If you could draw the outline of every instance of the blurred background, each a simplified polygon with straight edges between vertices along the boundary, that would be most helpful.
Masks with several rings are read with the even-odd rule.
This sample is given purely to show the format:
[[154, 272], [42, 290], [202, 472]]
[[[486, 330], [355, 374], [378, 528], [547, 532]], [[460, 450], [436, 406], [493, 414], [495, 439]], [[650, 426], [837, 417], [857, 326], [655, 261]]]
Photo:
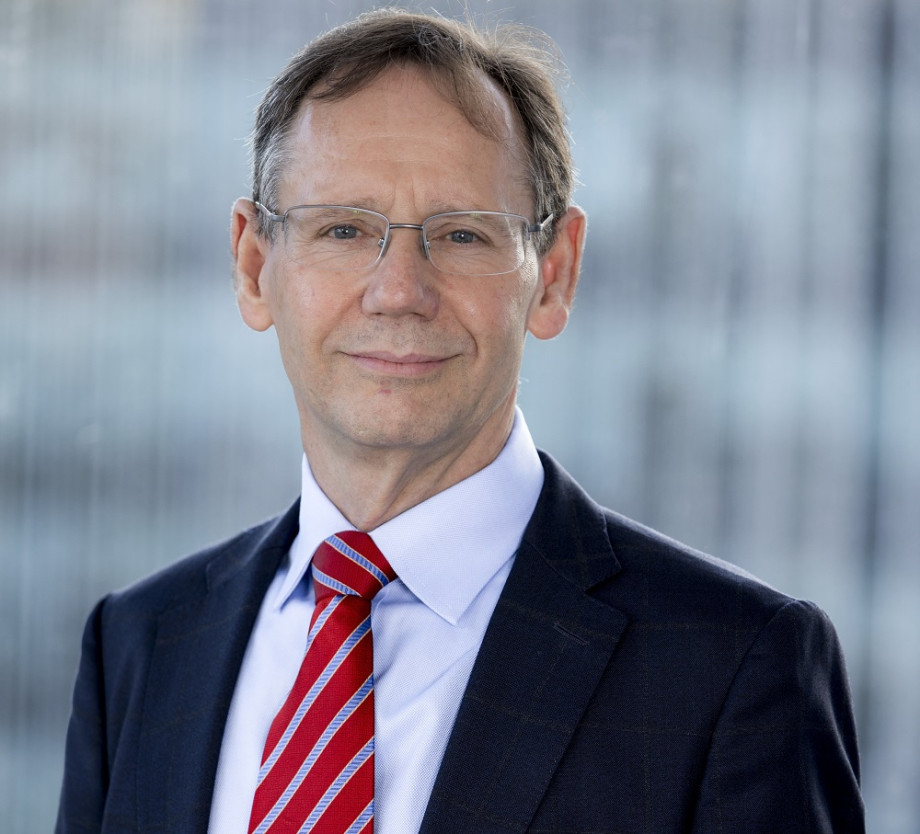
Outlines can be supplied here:
[[[581, 183], [577, 198], [591, 217], [580, 299], [568, 332], [553, 343], [529, 345], [520, 398], [537, 444], [553, 453], [603, 503], [748, 569], [790, 593], [815, 600], [831, 614], [845, 647], [859, 722], [870, 832], [914, 834], [920, 829], [920, 158], [920, 2], [913, 0], [471, 0], [407, 4], [408, 8], [533, 25], [553, 35], [570, 69], [567, 97]], [[246, 139], [261, 92], [294, 51], [320, 31], [374, 5], [351, 0], [4, 0], [0, 13], [0, 827], [9, 834], [51, 831], [61, 775], [63, 743], [83, 621], [98, 596], [284, 508], [298, 491], [300, 451], [294, 408], [272, 335], [251, 333], [240, 323], [230, 288], [227, 230], [232, 199], [248, 192]]]

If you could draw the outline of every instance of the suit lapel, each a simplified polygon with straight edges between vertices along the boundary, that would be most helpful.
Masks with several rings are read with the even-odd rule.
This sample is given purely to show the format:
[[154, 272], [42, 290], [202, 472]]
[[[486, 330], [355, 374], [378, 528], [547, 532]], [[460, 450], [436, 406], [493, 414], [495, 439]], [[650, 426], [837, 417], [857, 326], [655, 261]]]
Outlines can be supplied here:
[[248, 540], [209, 563], [204, 593], [193, 595], [160, 617], [146, 692], [158, 694], [145, 700], [137, 765], [139, 830], [206, 832], [222, 736], [239, 669], [261, 602], [297, 530], [298, 504], [254, 541]]
[[483, 641], [448, 744], [421, 829], [424, 834], [526, 830], [575, 731], [626, 624], [626, 616], [589, 595], [589, 590], [614, 575], [619, 567], [610, 545], [603, 513], [552, 460], [544, 456], [545, 486]]

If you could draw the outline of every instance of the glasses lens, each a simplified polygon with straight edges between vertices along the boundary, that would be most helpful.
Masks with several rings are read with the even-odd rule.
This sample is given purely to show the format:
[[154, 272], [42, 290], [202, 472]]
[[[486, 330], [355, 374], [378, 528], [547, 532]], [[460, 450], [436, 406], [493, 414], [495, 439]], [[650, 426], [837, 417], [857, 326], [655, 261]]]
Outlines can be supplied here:
[[428, 242], [429, 256], [433, 265], [443, 272], [465, 275], [490, 275], [510, 272], [520, 267], [524, 260], [524, 221], [517, 215], [494, 212], [450, 212], [429, 217], [424, 223], [424, 233]]
[[375, 212], [351, 207], [329, 206], [294, 207], [288, 211], [285, 224], [285, 250], [290, 258], [306, 266], [336, 270], [364, 269], [373, 265], [379, 257], [382, 243], [386, 236], [387, 222], [385, 217]]

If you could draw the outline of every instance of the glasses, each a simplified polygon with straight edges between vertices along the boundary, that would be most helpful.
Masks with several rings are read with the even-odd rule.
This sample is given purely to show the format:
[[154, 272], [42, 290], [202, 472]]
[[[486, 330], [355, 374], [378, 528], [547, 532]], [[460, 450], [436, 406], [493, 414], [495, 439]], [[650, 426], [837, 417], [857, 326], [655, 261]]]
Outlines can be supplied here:
[[387, 251], [392, 229], [412, 229], [420, 232], [419, 245], [422, 253], [438, 271], [454, 274], [484, 276], [505, 274], [516, 270], [524, 263], [526, 247], [533, 235], [544, 231], [554, 216], [549, 215], [541, 223], [533, 224], [525, 217], [517, 214], [489, 211], [454, 211], [432, 215], [419, 224], [391, 223], [385, 215], [362, 208], [331, 205], [303, 205], [291, 207], [282, 214], [274, 213], [256, 201], [256, 208], [269, 220], [283, 225], [285, 253], [295, 261], [311, 268], [345, 271], [368, 269], [376, 265]]

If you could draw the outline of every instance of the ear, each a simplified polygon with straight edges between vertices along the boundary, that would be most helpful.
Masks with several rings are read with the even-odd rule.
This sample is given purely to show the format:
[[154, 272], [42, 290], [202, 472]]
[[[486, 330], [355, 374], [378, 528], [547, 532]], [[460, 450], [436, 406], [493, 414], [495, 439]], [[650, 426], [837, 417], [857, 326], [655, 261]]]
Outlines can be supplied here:
[[233, 258], [233, 279], [239, 309], [244, 322], [253, 329], [259, 331], [267, 330], [273, 322], [264, 292], [263, 284], [267, 275], [266, 264], [271, 243], [258, 232], [259, 219], [256, 208], [251, 200], [241, 197], [236, 200], [232, 208], [231, 225], [231, 250]]
[[583, 210], [576, 206], [571, 206], [557, 223], [555, 242], [540, 261], [540, 285], [533, 301], [528, 318], [528, 330], [538, 339], [550, 339], [559, 335], [565, 328], [574, 299], [580, 270], [586, 232], [586, 216]]

